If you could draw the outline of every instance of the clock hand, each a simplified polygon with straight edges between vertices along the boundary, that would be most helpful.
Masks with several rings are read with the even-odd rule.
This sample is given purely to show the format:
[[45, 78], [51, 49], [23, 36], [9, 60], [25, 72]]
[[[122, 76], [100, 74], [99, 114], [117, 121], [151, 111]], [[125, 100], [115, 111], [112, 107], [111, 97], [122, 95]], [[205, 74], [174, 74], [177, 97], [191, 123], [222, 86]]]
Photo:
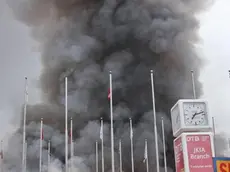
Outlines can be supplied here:
[[197, 113], [194, 113], [191, 119], [193, 120]]
[[192, 117], [192, 121], [195, 117], [196, 116], [200, 114], [204, 113], [204, 111], [202, 111], [198, 113], [194, 113]]

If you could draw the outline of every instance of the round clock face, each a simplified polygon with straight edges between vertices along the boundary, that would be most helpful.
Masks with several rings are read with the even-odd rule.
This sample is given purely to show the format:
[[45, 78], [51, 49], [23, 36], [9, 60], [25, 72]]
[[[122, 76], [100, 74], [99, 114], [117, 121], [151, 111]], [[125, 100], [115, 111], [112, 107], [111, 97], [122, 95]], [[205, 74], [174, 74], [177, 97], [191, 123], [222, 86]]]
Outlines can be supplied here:
[[205, 103], [200, 103], [192, 102], [190, 103], [184, 103], [183, 105], [185, 125], [190, 126], [196, 126], [207, 125], [208, 121], [207, 120], [207, 114], [206, 107]]

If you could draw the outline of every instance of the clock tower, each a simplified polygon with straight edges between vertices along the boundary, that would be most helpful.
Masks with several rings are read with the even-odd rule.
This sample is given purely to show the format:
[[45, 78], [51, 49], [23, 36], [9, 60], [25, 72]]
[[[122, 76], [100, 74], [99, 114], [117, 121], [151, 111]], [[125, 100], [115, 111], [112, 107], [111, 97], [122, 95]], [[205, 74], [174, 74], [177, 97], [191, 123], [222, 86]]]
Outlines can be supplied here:
[[212, 128], [212, 121], [208, 109], [208, 105], [207, 101], [199, 99], [179, 99], [176, 103], [171, 109], [171, 118], [172, 124], [173, 136], [176, 137], [174, 141], [174, 146], [175, 160], [176, 172], [213, 172], [212, 158], [214, 155], [213, 137]]

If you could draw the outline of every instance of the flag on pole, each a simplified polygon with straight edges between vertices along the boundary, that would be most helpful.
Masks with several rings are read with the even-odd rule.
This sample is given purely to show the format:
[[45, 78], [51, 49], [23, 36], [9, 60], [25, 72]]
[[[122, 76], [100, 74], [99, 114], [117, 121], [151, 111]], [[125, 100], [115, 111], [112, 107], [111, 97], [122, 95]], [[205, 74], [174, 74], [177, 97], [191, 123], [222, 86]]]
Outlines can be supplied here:
[[41, 140], [44, 140], [44, 132], [42, 127], [41, 132]]
[[43, 127], [43, 118], [41, 118], [41, 121], [40, 126], [41, 124], [40, 129], [40, 139], [43, 140], [44, 140], [44, 136]]
[[132, 121], [130, 117], [130, 136], [131, 140], [133, 138], [133, 134]]
[[101, 118], [101, 122], [100, 133], [100, 138], [102, 141], [103, 137], [103, 122]]
[[69, 134], [69, 144], [71, 144], [72, 140], [72, 131], [70, 127]]
[[145, 144], [144, 157], [143, 163], [145, 163], [148, 157], [147, 149], [147, 145]]
[[108, 93], [108, 99], [112, 98], [111, 97], [111, 88], [109, 88]]

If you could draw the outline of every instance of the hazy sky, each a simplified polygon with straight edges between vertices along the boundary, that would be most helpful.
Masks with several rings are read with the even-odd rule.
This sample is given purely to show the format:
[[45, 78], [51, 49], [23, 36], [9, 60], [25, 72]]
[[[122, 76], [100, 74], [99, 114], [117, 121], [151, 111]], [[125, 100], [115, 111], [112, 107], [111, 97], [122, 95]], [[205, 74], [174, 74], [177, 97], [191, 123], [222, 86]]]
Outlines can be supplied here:
[[228, 72], [230, 68], [230, 24], [229, 20], [230, 16], [230, 9], [229, 11], [230, 4], [230, 0], [215, 0], [217, 1], [209, 11], [202, 16], [200, 34], [202, 38], [201, 46], [201, 52], [208, 61], [206, 68], [204, 69], [200, 78], [204, 85], [204, 89], [205, 93], [203, 97], [209, 101], [209, 106], [211, 115], [215, 116], [216, 123], [216, 127], [218, 131], [222, 131], [229, 132], [230, 135], [230, 90], [230, 80]]
[[[30, 80], [30, 91], [30, 102], [35, 102], [39, 100], [39, 93], [36, 87], [36, 82], [39, 75], [40, 68], [39, 53], [34, 52], [36, 45], [34, 41], [30, 38], [27, 27], [16, 21], [12, 17], [3, 0], [0, 0], [0, 77], [1, 81], [0, 92], [0, 138], [7, 134], [5, 132], [12, 130], [12, 116], [16, 111], [20, 110], [21, 103], [23, 102], [24, 77], [28, 76]], [[228, 76], [228, 69], [230, 69], [230, 22], [228, 22], [230, 17], [230, 12], [229, 8], [230, 4], [230, 0], [216, 0], [217, 2], [206, 13], [202, 15], [201, 24], [200, 35], [202, 39], [200, 45], [199, 53], [209, 61], [200, 78], [204, 85], [204, 89], [205, 93], [203, 97], [207, 99], [209, 102], [210, 111], [211, 115], [215, 116], [217, 129], [219, 131], [224, 131], [229, 130], [230, 135], [230, 79]]]

